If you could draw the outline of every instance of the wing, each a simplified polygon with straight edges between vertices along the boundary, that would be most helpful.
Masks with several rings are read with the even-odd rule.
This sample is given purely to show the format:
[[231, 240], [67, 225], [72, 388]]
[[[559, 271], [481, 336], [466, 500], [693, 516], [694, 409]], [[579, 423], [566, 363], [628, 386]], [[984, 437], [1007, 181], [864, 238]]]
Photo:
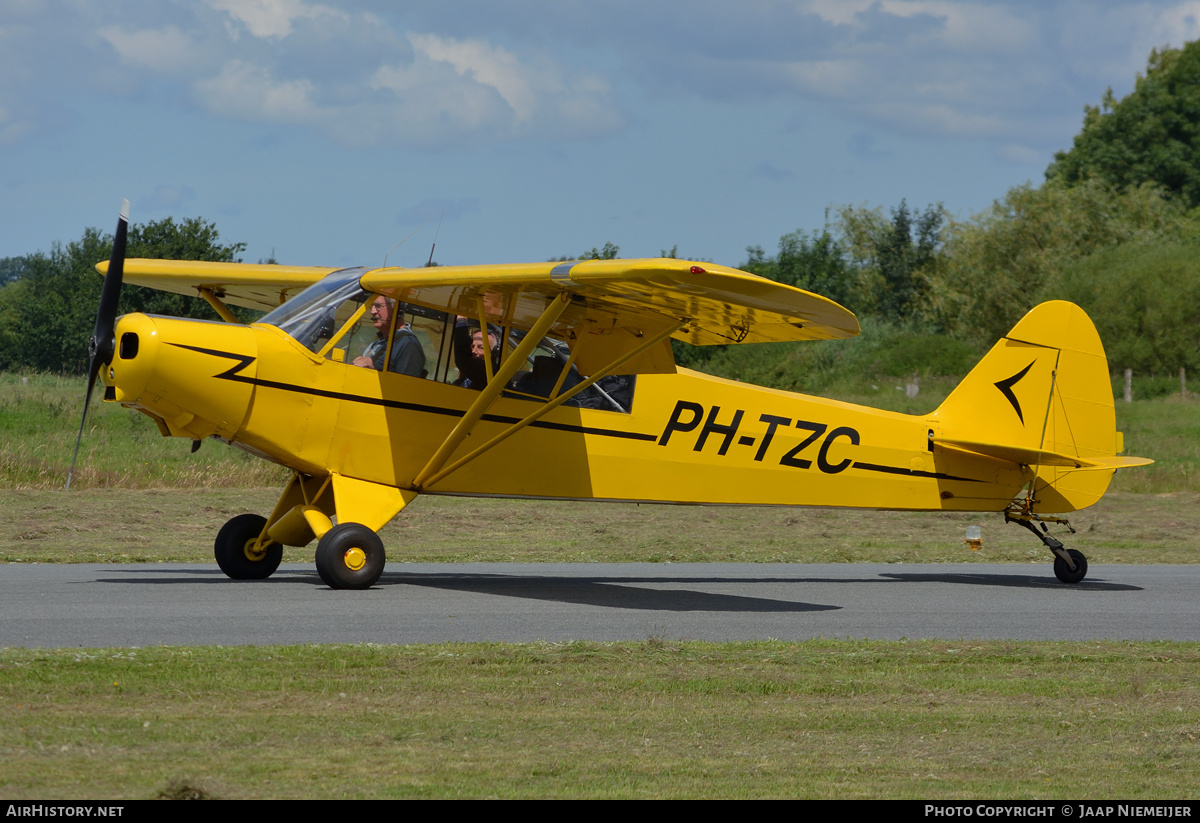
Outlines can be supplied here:
[[[206, 291], [223, 303], [269, 312], [300, 291], [317, 282], [338, 268], [190, 261], [130, 259], [125, 261], [124, 283], [192, 296], [203, 296]], [[105, 262], [96, 266], [103, 275], [109, 265]]]
[[571, 340], [583, 334], [605, 335], [624, 331], [638, 338], [681, 321], [685, 324], [670, 336], [697, 345], [845, 338], [859, 334], [859, 326], [853, 313], [826, 298], [732, 268], [673, 259], [622, 259], [533, 264], [444, 267], [413, 269], [385, 268], [366, 272], [361, 281], [364, 288], [411, 303], [476, 318], [486, 312], [489, 320], [530, 328], [550, 300], [567, 291], [573, 302], [555, 324], [555, 333]]

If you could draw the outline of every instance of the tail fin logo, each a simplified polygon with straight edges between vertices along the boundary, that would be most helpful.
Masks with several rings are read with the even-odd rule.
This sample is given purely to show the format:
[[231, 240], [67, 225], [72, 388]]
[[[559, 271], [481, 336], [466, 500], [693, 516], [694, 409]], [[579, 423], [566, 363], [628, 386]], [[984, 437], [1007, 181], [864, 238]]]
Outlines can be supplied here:
[[1037, 360], [1031, 362], [1026, 367], [1007, 379], [999, 381], [994, 384], [1011, 404], [1016, 412], [1023, 425], [1024, 425], [1023, 414], [1018, 400], [1011, 388], [1025, 376]]

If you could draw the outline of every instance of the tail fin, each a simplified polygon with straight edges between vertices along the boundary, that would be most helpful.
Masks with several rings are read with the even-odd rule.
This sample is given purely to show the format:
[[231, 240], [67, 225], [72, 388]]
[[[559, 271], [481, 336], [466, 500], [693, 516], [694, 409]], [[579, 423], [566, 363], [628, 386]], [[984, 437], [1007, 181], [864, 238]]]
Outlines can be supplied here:
[[1116, 456], [1122, 449], [1121, 435], [1115, 430], [1115, 416], [1108, 363], [1096, 328], [1084, 310], [1068, 302], [1054, 301], [1036, 306], [983, 358], [934, 414], [940, 425], [933, 438], [936, 446], [986, 455], [1027, 466], [1036, 474], [1033, 497], [1038, 510], [1045, 512], [1068, 512], [1094, 504], [1104, 494], [1116, 468], [1146, 464], [1148, 459]]

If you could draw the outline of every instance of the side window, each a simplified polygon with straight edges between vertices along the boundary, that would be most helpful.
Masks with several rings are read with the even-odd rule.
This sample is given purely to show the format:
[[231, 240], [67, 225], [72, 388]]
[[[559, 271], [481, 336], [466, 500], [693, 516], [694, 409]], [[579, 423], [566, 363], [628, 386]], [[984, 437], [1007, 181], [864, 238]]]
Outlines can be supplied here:
[[338, 361], [351, 363], [358, 357], [364, 356], [377, 334], [372, 322], [372, 316], [370, 300], [374, 295], [367, 294], [363, 296], [367, 299], [365, 309], [342, 337], [337, 340], [334, 347], [329, 353], [329, 357]]
[[[489, 372], [494, 375], [499, 368], [503, 357], [510, 356], [525, 337], [525, 331], [503, 327], [490, 319], [504, 316], [504, 305], [493, 295], [489, 294], [482, 297], [483, 311], [488, 319], [486, 330], [481, 329], [478, 319], [460, 316], [442, 316], [442, 325], [436, 329], [429, 327], [429, 352], [437, 348], [436, 373], [429, 375], [438, 381], [478, 391], [487, 385]], [[505, 387], [504, 396], [537, 401], [558, 397], [586, 379], [571, 362], [571, 350], [567, 343], [552, 337], [544, 337], [528, 356]], [[569, 398], [563, 405], [627, 413], [631, 410], [635, 375], [610, 375]], [[414, 319], [413, 330], [421, 335], [423, 327]]]
[[443, 370], [440, 376], [441, 381], [476, 390], [482, 390], [487, 381], [487, 360], [490, 355], [492, 374], [499, 368], [499, 343], [502, 333], [499, 326], [490, 323], [486, 334], [481, 332], [477, 321], [462, 317], [455, 317], [447, 323], [447, 334], [444, 344]]
[[352, 359], [355, 355], [346, 353], [361, 350], [368, 332], [375, 333], [370, 325], [367, 299], [373, 296], [360, 291], [352, 296], [326, 308], [305, 343], [314, 352], [327, 358], [341, 362]]
[[395, 300], [379, 295], [368, 294], [358, 313], [350, 315], [335, 338], [333, 346], [327, 346], [327, 356], [331, 359], [359, 367], [417, 377], [427, 377], [427, 333], [413, 328], [407, 310], [412, 311], [406, 304], [397, 304]]
[[393, 359], [390, 370], [415, 376], [436, 379], [442, 356], [446, 334], [447, 319], [445, 313], [407, 304], [400, 304], [402, 313], [393, 340]]
[[[552, 337], [544, 337], [533, 350], [527, 361], [508, 384], [506, 395], [534, 400], [555, 397], [567, 391], [586, 379], [570, 362], [570, 350], [568, 344]], [[563, 405], [626, 413], [631, 412], [635, 375], [608, 375], [567, 400]], [[509, 340], [509, 351], [521, 341], [515, 332]]]

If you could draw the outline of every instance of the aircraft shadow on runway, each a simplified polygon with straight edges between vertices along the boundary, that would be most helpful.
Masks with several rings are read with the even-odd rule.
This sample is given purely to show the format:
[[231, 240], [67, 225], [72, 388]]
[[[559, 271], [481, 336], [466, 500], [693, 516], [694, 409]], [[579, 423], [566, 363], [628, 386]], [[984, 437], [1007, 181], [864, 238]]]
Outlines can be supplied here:
[[[692, 611], [754, 613], [780, 613], [837, 610], [838, 606], [688, 590], [642, 588], [625, 584], [642, 582], [651, 583], [724, 582], [726, 583], [771, 582], [757, 579], [731, 578], [712, 578], [701, 580], [685, 578], [587, 578], [505, 575], [385, 573], [374, 589], [378, 590], [395, 585], [412, 585], [503, 596], [635, 610]], [[325, 587], [315, 572], [283, 570], [266, 581], [235, 581], [227, 579], [219, 570], [194, 569], [177, 571], [180, 576], [135, 579], [99, 578], [97, 582], [149, 584], [209, 584], [262, 585], [297, 584]], [[779, 578], [776, 582], [794, 582], [788, 578]], [[151, 569], [136, 569], [130, 571], [147, 572]]]
[[[645, 588], [640, 586], [767, 583], [800, 584], [930, 583], [1085, 592], [1142, 591], [1141, 587], [1098, 580], [1068, 586], [1040, 575], [949, 572], [889, 572], [857, 578], [771, 576], [767, 577], [716, 576], [712, 577], [677, 576], [611, 577], [553, 577], [540, 575], [419, 573], [399, 571], [383, 574], [375, 590], [397, 585], [411, 585], [500, 596], [635, 610], [727, 612], [746, 613], [789, 613], [839, 610], [843, 606], [681, 589]], [[215, 569], [176, 570], [180, 576], [134, 579], [106, 579], [99, 582], [166, 584], [187, 583], [259, 585], [297, 584], [324, 587], [315, 571], [283, 569], [268, 581], [231, 581]], [[154, 569], [142, 568], [127, 571], [152, 573]]]
[[1127, 591], [1144, 591], [1142, 587], [1129, 584], [1114, 583], [1103, 580], [1087, 580], [1071, 585], [1063, 584], [1055, 579], [1042, 576], [1022, 575], [951, 573], [883, 573], [879, 576], [901, 582], [931, 582], [1002, 587], [1051, 589], [1065, 592], [1096, 591], [1106, 592]]
[[[399, 575], [399, 583], [493, 595], [635, 610], [758, 613], [784, 613], [837, 610], [843, 607], [838, 606], [681, 589], [643, 588], [627, 584], [639, 582], [652, 583], [678, 582], [695, 584], [696, 579], [664, 580], [647, 580], [624, 578], [562, 578], [534, 576], [426, 575]], [[739, 579], [732, 579], [724, 582], [746, 582]]]

